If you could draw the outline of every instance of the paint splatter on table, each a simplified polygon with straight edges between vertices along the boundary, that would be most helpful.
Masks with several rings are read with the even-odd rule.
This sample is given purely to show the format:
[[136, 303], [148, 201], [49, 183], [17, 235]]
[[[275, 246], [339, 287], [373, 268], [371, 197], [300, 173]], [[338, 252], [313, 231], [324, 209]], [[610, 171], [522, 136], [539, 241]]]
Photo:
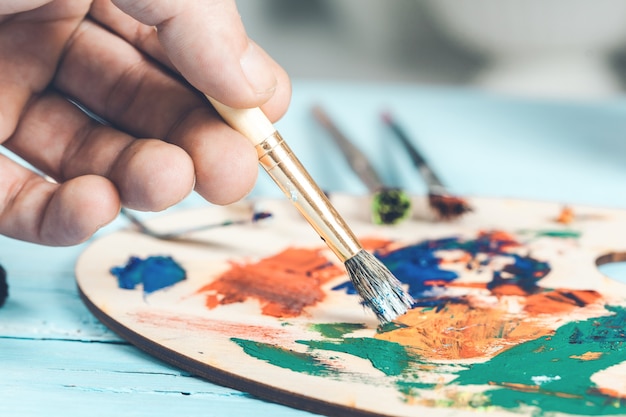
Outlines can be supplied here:
[[[626, 253], [626, 247], [616, 230], [626, 230], [626, 212], [588, 207], [573, 207], [581, 215], [566, 224], [553, 221], [561, 209], [559, 204], [510, 200], [471, 199], [475, 210], [455, 225], [434, 223], [416, 216], [398, 227], [371, 225], [367, 204], [357, 197], [335, 196], [335, 203], [365, 244], [404, 284], [416, 301], [413, 309], [390, 324], [380, 328], [373, 315], [361, 307], [342, 267], [284, 201], [267, 201], [277, 221], [203, 233], [190, 242], [161, 242], [130, 231], [121, 231], [96, 241], [82, 256], [77, 266], [78, 283], [86, 303], [103, 322], [140, 347], [195, 374], [276, 402], [331, 415], [483, 415], [552, 415], [625, 415], [626, 409], [626, 286], [601, 275], [596, 264], [612, 253]], [[121, 289], [110, 267], [125, 265], [130, 257], [147, 258], [158, 254], [170, 256], [185, 272], [186, 279], [146, 295], [141, 289]], [[228, 217], [229, 207], [179, 214], [159, 220], [171, 226], [197, 219]], [[423, 197], [414, 197], [413, 207], [427, 209]]]

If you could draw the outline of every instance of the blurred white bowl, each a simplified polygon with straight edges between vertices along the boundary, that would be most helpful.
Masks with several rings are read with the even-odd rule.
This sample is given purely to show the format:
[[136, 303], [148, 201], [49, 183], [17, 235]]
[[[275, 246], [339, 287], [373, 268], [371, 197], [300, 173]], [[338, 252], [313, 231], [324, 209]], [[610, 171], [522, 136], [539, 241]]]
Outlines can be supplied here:
[[609, 54], [624, 44], [626, 40], [626, 1], [617, 0], [428, 0], [428, 4], [441, 29], [460, 44], [487, 57], [489, 64], [476, 80], [477, 84], [489, 89], [527, 95], [555, 96], [570, 98], [596, 98], [614, 94], [622, 89], [618, 78], [609, 65]]

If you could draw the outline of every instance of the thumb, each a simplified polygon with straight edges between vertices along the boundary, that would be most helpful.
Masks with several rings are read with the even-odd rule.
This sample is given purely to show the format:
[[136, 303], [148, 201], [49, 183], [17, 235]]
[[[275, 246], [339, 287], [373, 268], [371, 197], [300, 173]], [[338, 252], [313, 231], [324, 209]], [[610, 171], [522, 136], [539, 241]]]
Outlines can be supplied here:
[[113, 0], [114, 4], [126, 13], [142, 23], [156, 27], [160, 41], [172, 63], [188, 82], [204, 93], [231, 107], [243, 108], [260, 106], [271, 98], [277, 85], [276, 69], [280, 67], [261, 48], [248, 38], [235, 4], [234, 0], [180, 0], [176, 1], [164, 0]]
[[24, 0], [17, 2], [13, 0], [0, 0], [0, 14], [10, 14], [32, 10], [43, 5], [51, 2], [53, 0]]

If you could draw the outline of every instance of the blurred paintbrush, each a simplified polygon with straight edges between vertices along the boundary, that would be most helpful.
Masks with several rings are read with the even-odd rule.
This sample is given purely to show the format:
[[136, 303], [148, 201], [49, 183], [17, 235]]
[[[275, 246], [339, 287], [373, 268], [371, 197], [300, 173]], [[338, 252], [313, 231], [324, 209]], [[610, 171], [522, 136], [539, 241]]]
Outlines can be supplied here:
[[157, 239], [166, 240], [176, 240], [195, 232], [226, 227], [230, 226], [250, 224], [272, 217], [272, 214], [268, 212], [253, 212], [250, 217], [234, 220], [226, 220], [221, 222], [205, 224], [181, 228], [165, 232], [154, 230], [127, 209], [122, 208], [120, 213], [134, 224], [140, 232]]
[[356, 173], [372, 194], [372, 219], [375, 224], [396, 224], [409, 217], [411, 213], [411, 199], [402, 189], [385, 186], [364, 153], [357, 148], [340, 130], [321, 106], [315, 106], [312, 110], [313, 114], [321, 125], [325, 127], [341, 150], [352, 169]]
[[404, 146], [413, 162], [427, 185], [428, 189], [428, 201], [431, 208], [441, 220], [452, 220], [457, 218], [468, 212], [474, 210], [464, 198], [455, 195], [448, 191], [426, 160], [419, 151], [414, 142], [410, 140], [403, 128], [393, 119], [390, 113], [382, 113], [382, 119]]

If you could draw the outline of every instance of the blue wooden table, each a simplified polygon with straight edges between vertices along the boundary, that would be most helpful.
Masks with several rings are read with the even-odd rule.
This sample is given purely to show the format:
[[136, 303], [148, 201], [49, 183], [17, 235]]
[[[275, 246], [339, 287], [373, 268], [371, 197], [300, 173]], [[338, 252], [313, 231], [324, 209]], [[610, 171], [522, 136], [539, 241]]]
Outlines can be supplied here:
[[[277, 126], [323, 189], [365, 193], [365, 188], [351, 172], [330, 139], [311, 117], [310, 109], [313, 104], [322, 104], [349, 137], [353, 138], [370, 157], [387, 184], [399, 186], [415, 193], [424, 193], [426, 189], [408, 159], [380, 122], [379, 112], [390, 110], [417, 141], [444, 181], [458, 194], [536, 199], [568, 203], [626, 208], [626, 99], [616, 99], [600, 103], [551, 102], [500, 97], [474, 91], [399, 85], [355, 85], [339, 83], [300, 81], [294, 83], [294, 98], [289, 112]], [[109, 416], [113, 415], [136, 416], [202, 415], [207, 416], [247, 415], [301, 417], [310, 413], [266, 402], [235, 390], [215, 385], [153, 358], [123, 341], [97, 321], [80, 301], [74, 279], [74, 264], [88, 243], [70, 248], [48, 248], [0, 237], [0, 262], [7, 270], [10, 296], [0, 313], [0, 416]], [[262, 174], [253, 195], [281, 197], [274, 185]], [[171, 210], [181, 210], [206, 203], [196, 196], [192, 196]], [[99, 232], [95, 238], [129, 224], [120, 218]]]

